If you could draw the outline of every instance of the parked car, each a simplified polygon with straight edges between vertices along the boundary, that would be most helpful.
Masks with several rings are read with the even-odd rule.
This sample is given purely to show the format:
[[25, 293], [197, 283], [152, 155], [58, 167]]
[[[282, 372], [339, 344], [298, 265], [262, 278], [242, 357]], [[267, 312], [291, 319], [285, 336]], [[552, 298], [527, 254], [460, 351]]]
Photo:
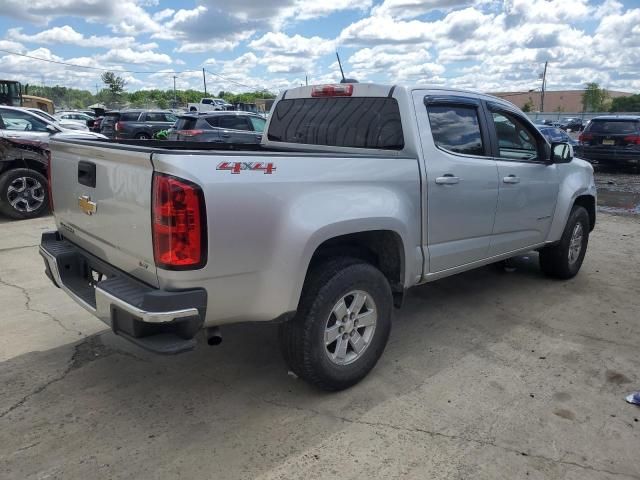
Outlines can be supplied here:
[[[586, 162], [573, 158], [567, 143], [549, 144], [527, 117], [510, 102], [475, 92], [366, 84], [340, 84], [293, 88], [279, 94], [267, 124], [262, 149], [193, 151], [197, 144], [153, 141], [147, 146], [56, 139], [52, 148], [52, 187], [58, 231], [43, 234], [40, 249], [49, 279], [122, 337], [157, 353], [177, 353], [195, 348], [195, 335], [204, 327], [210, 345], [221, 343], [220, 326], [240, 322], [278, 322], [283, 355], [295, 375], [329, 391], [350, 387], [367, 375], [382, 355], [390, 333], [393, 307], [400, 307], [407, 288], [538, 249], [542, 271], [555, 278], [569, 279], [579, 272], [596, 219], [594, 169]], [[508, 137], [509, 146], [499, 146], [502, 134]]]
[[92, 132], [66, 129], [61, 126], [23, 108], [1, 106], [0, 111], [0, 213], [14, 219], [24, 219], [36, 217], [48, 211], [48, 189], [47, 170], [50, 138], [54, 136], [60, 138], [97, 139], [106, 137]]
[[58, 112], [53, 116], [61, 120], [72, 120], [84, 123], [88, 128], [92, 127], [95, 121], [94, 116], [91, 116], [86, 113], [82, 112], [74, 111], [64, 111]]
[[590, 120], [579, 137], [579, 145], [578, 150], [580, 157], [585, 159], [594, 164], [605, 166], [626, 168], [631, 167], [640, 168], [640, 116], [636, 115], [597, 116]]
[[60, 126], [65, 129], [73, 130], [88, 131], [89, 129], [86, 124], [81, 121], [61, 119], [59, 119], [39, 109], [35, 108], [26, 108], [26, 110]]
[[565, 117], [559, 122], [560, 124], [559, 128], [566, 131], [581, 131], [583, 128], [583, 123], [581, 118], [577, 117]]
[[107, 112], [101, 123], [101, 133], [110, 138], [127, 139], [151, 139], [157, 131], [169, 129], [175, 124], [177, 118], [173, 112], [157, 110], [124, 110], [117, 112]]
[[188, 103], [188, 110], [191, 112], [205, 112], [218, 111], [233, 110], [234, 106], [223, 99], [219, 98], [202, 98], [199, 103]]
[[205, 114], [190, 114], [180, 115], [174, 127], [169, 131], [168, 140], [177, 141], [186, 140], [190, 141], [241, 144], [259, 144], [262, 139], [262, 135], [266, 123], [265, 119], [256, 114], [244, 112], [212, 112]]
[[569, 144], [575, 148], [578, 146], [579, 142], [573, 138], [565, 131], [557, 127], [549, 126], [537, 126], [540, 131], [550, 143], [565, 142]]

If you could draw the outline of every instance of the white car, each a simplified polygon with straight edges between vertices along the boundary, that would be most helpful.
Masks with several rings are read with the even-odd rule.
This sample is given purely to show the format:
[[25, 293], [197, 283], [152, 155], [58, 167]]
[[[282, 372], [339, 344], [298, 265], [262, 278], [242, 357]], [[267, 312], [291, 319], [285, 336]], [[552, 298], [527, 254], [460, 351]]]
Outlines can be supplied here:
[[65, 129], [72, 130], [89, 131], [87, 123], [80, 120], [73, 120], [69, 119], [57, 118], [42, 110], [35, 108], [24, 108], [28, 111]]

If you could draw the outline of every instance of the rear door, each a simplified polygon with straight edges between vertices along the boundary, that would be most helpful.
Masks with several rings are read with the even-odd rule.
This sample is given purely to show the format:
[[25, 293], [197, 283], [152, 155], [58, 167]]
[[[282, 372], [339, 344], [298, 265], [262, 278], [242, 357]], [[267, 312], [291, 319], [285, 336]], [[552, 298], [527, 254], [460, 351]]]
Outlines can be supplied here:
[[426, 238], [429, 257], [429, 272], [434, 273], [453, 268], [487, 258], [493, 228], [498, 192], [498, 180], [496, 162], [491, 156], [488, 130], [485, 123], [482, 103], [472, 96], [458, 95], [442, 95], [437, 92], [415, 91], [414, 98], [426, 173]]
[[[114, 145], [100, 146], [99, 142], [62, 140], [51, 141], [52, 158], [51, 167], [53, 202], [59, 231], [69, 240], [116, 267], [152, 285], [157, 286], [157, 279], [153, 253], [151, 225], [151, 192], [153, 171], [149, 151], [142, 148]], [[95, 206], [95, 211], [91, 212], [91, 205]]]
[[488, 103], [487, 113], [492, 139], [492, 148], [498, 168], [499, 192], [495, 222], [489, 255], [493, 256], [544, 243], [550, 227], [557, 200], [559, 184], [557, 166], [548, 163], [545, 158], [545, 140], [541, 133], [521, 114], [497, 104]]
[[118, 121], [120, 117], [120, 113], [116, 112], [109, 112], [111, 113], [106, 113], [101, 123], [100, 128], [101, 128], [100, 133], [110, 138], [115, 138], [116, 133], [115, 126]]

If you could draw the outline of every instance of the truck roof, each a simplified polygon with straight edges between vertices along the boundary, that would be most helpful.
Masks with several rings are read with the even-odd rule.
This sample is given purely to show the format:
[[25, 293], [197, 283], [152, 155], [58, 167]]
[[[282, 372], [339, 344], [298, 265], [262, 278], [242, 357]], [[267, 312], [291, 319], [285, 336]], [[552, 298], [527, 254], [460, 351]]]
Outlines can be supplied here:
[[[436, 90], [451, 93], [469, 94], [482, 97], [493, 102], [513, 107], [512, 103], [492, 95], [476, 91], [463, 89], [449, 88], [431, 85], [417, 85], [411, 86], [384, 84], [368, 83], [362, 83], [340, 84], [330, 84], [331, 85], [353, 85], [353, 93], [349, 96], [356, 97], [391, 97], [395, 92], [404, 91], [408, 94], [416, 90]], [[325, 86], [322, 84], [315, 85], [303, 86], [285, 90], [279, 100], [299, 98], [308, 98], [312, 97], [312, 92], [314, 88]]]

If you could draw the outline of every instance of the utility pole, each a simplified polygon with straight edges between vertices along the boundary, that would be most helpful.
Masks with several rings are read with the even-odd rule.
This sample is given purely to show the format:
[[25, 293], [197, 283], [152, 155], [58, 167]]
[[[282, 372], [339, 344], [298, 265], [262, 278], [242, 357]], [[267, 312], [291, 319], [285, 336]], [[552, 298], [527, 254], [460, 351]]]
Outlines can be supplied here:
[[177, 108], [176, 88], [176, 75], [174, 75], [173, 78], [173, 84], [174, 96], [173, 107], [174, 109]]
[[207, 91], [206, 78], [205, 69], [203, 66], [202, 73], [203, 71], [203, 76], [204, 90], [205, 98], [207, 95]]
[[544, 112], [544, 103], [546, 84], [546, 79], [547, 67], [548, 63], [546, 60], [545, 64], [542, 78], [541, 99], [541, 112]]
[[309, 75], [305, 74], [305, 85], [308, 86], [308, 76]]

